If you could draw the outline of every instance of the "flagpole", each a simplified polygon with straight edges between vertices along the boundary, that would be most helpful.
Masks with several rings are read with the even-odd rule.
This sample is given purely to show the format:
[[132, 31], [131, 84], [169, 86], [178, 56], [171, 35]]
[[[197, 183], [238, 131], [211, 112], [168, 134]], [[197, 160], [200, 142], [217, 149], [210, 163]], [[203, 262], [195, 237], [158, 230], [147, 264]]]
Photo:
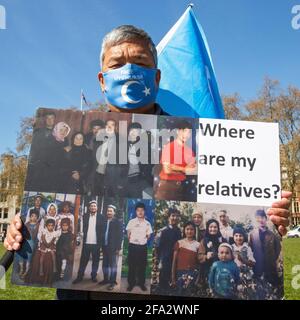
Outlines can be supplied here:
[[81, 89], [80, 103], [81, 112], [82, 110], [83, 112], [83, 100], [82, 102], [83, 98], [83, 90]]

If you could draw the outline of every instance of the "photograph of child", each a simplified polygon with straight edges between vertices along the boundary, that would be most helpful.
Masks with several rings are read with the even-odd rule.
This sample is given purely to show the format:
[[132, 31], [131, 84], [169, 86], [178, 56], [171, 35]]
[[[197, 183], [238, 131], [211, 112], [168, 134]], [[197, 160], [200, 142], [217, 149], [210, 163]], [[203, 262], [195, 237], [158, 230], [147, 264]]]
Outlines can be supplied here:
[[[266, 213], [266, 208], [260, 208], [253, 206], [229, 205], [218, 205], [214, 204], [168, 201], [156, 201], [155, 234], [153, 257], [152, 284], [151, 293], [167, 295], [232, 299], [258, 300], [262, 299], [273, 300], [282, 299], [283, 293], [283, 280], [281, 246], [280, 237], [273, 225], [268, 219]], [[219, 219], [221, 213], [226, 212], [226, 222], [231, 229], [229, 241], [222, 235]], [[205, 231], [200, 238], [196, 239], [197, 222], [201, 221], [202, 226], [198, 229], [203, 230], [205, 224]], [[171, 219], [169, 213], [177, 211], [176, 218]], [[168, 273], [170, 262], [170, 255], [172, 255], [172, 271]], [[169, 247], [164, 242], [167, 234], [169, 238]], [[169, 228], [173, 233], [173, 238], [170, 234]], [[175, 241], [175, 233], [179, 239]], [[178, 232], [179, 228], [181, 237]]]
[[213, 293], [214, 297], [224, 299], [237, 299], [237, 286], [240, 280], [239, 270], [237, 265], [234, 260], [233, 250], [231, 245], [228, 243], [221, 243], [218, 248], [218, 261], [215, 261], [211, 267], [209, 273], [209, 279], [208, 277], [209, 286]]
[[146, 200], [128, 199], [127, 204], [127, 213], [125, 217], [125, 224], [126, 236], [123, 251], [123, 255], [122, 284], [121, 290], [124, 292], [138, 293], [143, 294], [150, 294], [150, 280], [152, 255], [153, 235], [154, 213], [154, 200]]
[[57, 273], [56, 258], [56, 245], [57, 241], [60, 236], [60, 232], [55, 230], [55, 225], [56, 223], [54, 219], [48, 218], [45, 223], [44, 227], [39, 231], [38, 238], [38, 247], [35, 255], [33, 261], [31, 276], [29, 281], [33, 283], [39, 283], [42, 285], [52, 285], [55, 279], [55, 274]]
[[[60, 235], [57, 241], [56, 246], [56, 254], [57, 272], [58, 278], [61, 280], [65, 278], [67, 270], [70, 272], [70, 268], [72, 263], [73, 255], [74, 233], [73, 235], [72, 230], [71, 220], [68, 218], [62, 218], [59, 225], [60, 227], [59, 232], [60, 230]], [[68, 278], [71, 276], [68, 274]]]
[[20, 279], [24, 280], [27, 276], [32, 260], [33, 253], [35, 252], [38, 243], [39, 219], [40, 214], [38, 209], [34, 208], [30, 208], [28, 213], [29, 217], [28, 216], [29, 221], [25, 223], [25, 227], [23, 229], [24, 243], [21, 249], [16, 256], [16, 263], [19, 263], [19, 275]]
[[160, 117], [158, 125], [158, 129], [164, 129], [163, 139], [161, 148], [160, 163], [155, 169], [155, 180], [154, 185], [155, 199], [160, 200], [196, 201], [197, 197], [197, 173], [196, 150], [196, 130], [199, 123], [191, 119], [177, 119], [175, 120], [170, 117]]
[[222, 237], [220, 230], [220, 226], [218, 221], [214, 218], [210, 218], [206, 223], [206, 228], [204, 236], [200, 243], [199, 250], [199, 283], [201, 288], [204, 293], [207, 291], [208, 279], [209, 272], [211, 267], [214, 262], [218, 260], [218, 249], [220, 244], [226, 242], [226, 239]]
[[44, 208], [42, 206], [42, 199], [41, 195], [36, 195], [34, 199], [34, 207], [33, 205], [30, 209], [29, 207], [26, 217], [26, 222], [28, 222], [30, 217], [30, 211], [34, 208], [38, 215], [38, 221], [40, 221], [45, 216], [46, 212]]
[[121, 283], [122, 255], [123, 233], [123, 219], [126, 206], [126, 199], [97, 197], [89, 197], [87, 196], [82, 198], [81, 209], [81, 214], [79, 220], [79, 227], [74, 262], [72, 288], [80, 290], [97, 291], [119, 292]]
[[56, 204], [52, 202], [48, 205], [45, 216], [42, 218], [40, 222], [39, 233], [43, 230], [44, 230], [46, 222], [49, 219], [53, 219], [55, 222], [55, 230], [59, 229], [58, 228], [59, 216], [58, 208]]
[[185, 295], [190, 291], [186, 289], [195, 286], [195, 282], [197, 278], [197, 272], [198, 256], [200, 243], [195, 240], [196, 228], [194, 222], [188, 221], [183, 227], [183, 238], [177, 241], [173, 249], [172, 276], [171, 287], [175, 288], [174, 294], [181, 296]]
[[75, 225], [74, 216], [71, 212], [71, 206], [70, 202], [66, 201], [64, 201], [60, 206], [60, 211], [58, 217], [58, 223], [57, 227], [58, 229], [62, 229], [62, 220], [65, 219], [69, 220], [69, 229], [73, 235], [75, 232]]
[[[12, 281], [17, 284], [22, 285], [29, 284], [35, 286], [66, 287], [70, 286], [71, 275], [73, 266], [74, 244], [74, 235], [72, 232], [72, 222], [74, 231], [76, 227], [76, 217], [78, 213], [80, 201], [80, 196], [63, 194], [48, 193], [24, 192], [23, 202], [21, 210], [21, 214], [23, 221], [27, 221], [29, 212], [29, 221], [24, 223], [23, 234], [25, 239], [24, 244], [21, 249], [16, 255], [14, 262], [12, 277]], [[68, 217], [61, 218], [58, 208], [65, 208], [67, 203]], [[47, 207], [45, 214], [39, 221], [40, 213], [40, 208]], [[37, 199], [39, 199], [39, 205], [36, 209]]]

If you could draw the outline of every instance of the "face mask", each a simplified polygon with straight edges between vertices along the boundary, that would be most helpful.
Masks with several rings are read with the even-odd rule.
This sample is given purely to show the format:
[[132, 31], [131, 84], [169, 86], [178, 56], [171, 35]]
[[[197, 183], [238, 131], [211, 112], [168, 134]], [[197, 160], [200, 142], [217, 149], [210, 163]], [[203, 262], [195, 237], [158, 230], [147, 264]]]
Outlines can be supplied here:
[[157, 91], [155, 79], [156, 77], [157, 69], [152, 69], [146, 68], [133, 64], [127, 64], [120, 68], [103, 73], [105, 84], [105, 88], [104, 93], [108, 103], [114, 106], [125, 109], [134, 109], [139, 108], [151, 103], [155, 102]]

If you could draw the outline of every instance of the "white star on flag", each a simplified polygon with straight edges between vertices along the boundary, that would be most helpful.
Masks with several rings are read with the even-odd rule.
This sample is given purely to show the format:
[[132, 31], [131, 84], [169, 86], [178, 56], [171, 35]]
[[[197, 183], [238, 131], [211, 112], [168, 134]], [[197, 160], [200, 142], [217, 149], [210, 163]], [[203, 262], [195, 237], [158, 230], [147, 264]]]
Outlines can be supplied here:
[[142, 91], [145, 95], [146, 96], [150, 95], [151, 93], [150, 92], [150, 88], [147, 88], [145, 85], [145, 89]]

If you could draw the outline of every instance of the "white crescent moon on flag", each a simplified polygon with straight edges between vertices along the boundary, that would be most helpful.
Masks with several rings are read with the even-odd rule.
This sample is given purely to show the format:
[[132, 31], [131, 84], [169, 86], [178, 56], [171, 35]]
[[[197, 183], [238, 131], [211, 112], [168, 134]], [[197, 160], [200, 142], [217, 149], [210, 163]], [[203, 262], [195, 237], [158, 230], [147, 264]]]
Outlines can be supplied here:
[[127, 94], [127, 90], [130, 85], [133, 84], [141, 84], [137, 81], [129, 80], [131, 81], [128, 81], [123, 85], [121, 90], [121, 94], [124, 100], [129, 103], [134, 104], [138, 103], [143, 99], [136, 100], [130, 99]]

